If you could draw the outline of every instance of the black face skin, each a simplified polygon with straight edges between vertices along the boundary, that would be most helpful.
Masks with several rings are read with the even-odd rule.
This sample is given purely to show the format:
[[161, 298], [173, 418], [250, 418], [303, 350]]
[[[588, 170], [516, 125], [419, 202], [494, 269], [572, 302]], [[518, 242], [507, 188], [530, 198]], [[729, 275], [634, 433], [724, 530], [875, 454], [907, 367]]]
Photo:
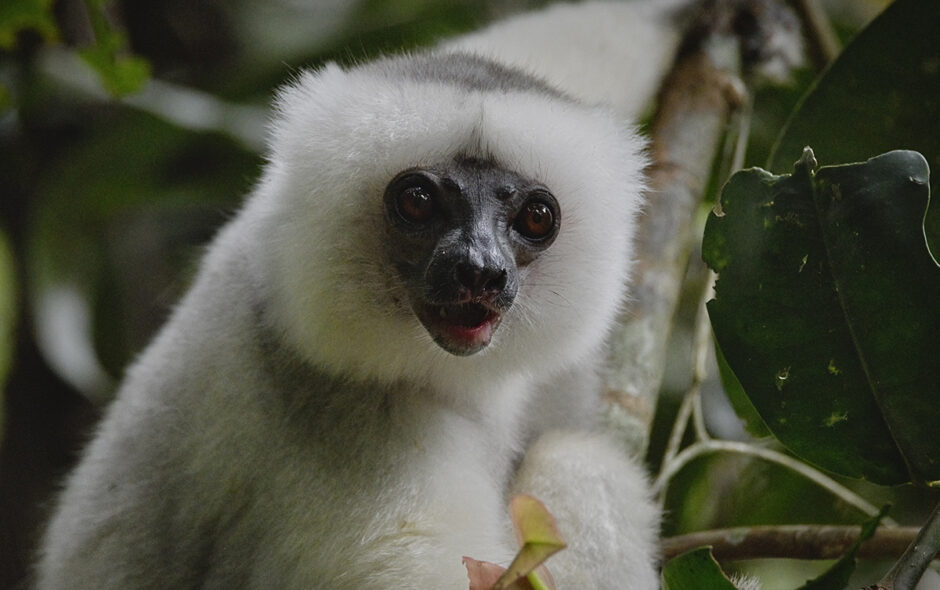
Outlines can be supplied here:
[[388, 246], [392, 261], [407, 286], [412, 309], [429, 333], [442, 348], [455, 355], [472, 355], [487, 346], [504, 313], [509, 309], [518, 290], [519, 271], [552, 243], [560, 228], [561, 214], [557, 201], [545, 187], [486, 160], [460, 158], [438, 166], [405, 170], [391, 181], [385, 192], [386, 219], [389, 232]]

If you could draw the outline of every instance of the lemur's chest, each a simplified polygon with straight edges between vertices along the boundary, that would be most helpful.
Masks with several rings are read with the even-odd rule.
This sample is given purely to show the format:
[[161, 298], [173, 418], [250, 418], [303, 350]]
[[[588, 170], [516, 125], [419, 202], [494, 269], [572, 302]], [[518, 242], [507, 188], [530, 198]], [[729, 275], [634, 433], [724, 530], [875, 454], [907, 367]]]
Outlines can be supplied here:
[[[266, 488], [251, 514], [252, 521], [269, 523], [263, 538], [246, 538], [245, 542], [258, 547], [259, 560], [250, 567], [255, 572], [281, 572], [285, 578], [276, 580], [280, 587], [303, 587], [308, 580], [318, 581], [310, 587], [322, 587], [327, 580], [335, 580], [335, 587], [351, 571], [361, 580], [365, 571], [381, 572], [386, 583], [389, 571], [414, 572], [418, 580], [447, 571], [448, 582], [467, 579], [460, 558], [467, 556], [500, 563], [511, 558], [514, 549], [506, 506], [508, 479], [502, 475], [511, 459], [504, 459], [470, 422], [442, 414], [432, 427], [408, 438], [386, 439], [340, 458], [323, 456], [323, 450], [299, 452], [293, 458], [272, 459], [272, 471], [261, 485]], [[454, 566], [442, 571], [442, 562]]]

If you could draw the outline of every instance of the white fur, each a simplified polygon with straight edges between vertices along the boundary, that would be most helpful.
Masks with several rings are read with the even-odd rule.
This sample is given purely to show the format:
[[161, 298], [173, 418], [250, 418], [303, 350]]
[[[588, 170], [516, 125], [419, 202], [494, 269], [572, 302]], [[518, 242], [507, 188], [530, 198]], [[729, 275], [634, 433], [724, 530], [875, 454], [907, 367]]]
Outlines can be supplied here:
[[[511, 490], [535, 493], [555, 514], [572, 547], [549, 564], [559, 588], [656, 588], [655, 514], [641, 469], [592, 428], [600, 401], [595, 372], [599, 349], [622, 301], [630, 266], [630, 245], [642, 187], [642, 141], [612, 112], [532, 91], [481, 92], [398, 78], [368, 67], [345, 70], [333, 65], [302, 75], [278, 95], [267, 166], [251, 199], [211, 245], [195, 283], [157, 339], [135, 363], [67, 487], [45, 537], [37, 573], [38, 588], [195, 588], [462, 589], [468, 587], [461, 556], [508, 564], [515, 549], [505, 508]], [[524, 269], [517, 297], [487, 348], [469, 358], [450, 355], [436, 345], [415, 317], [383, 247], [383, 189], [404, 168], [449, 160], [459, 153], [486, 156], [549, 187], [562, 208], [562, 229], [552, 246]], [[573, 8], [531, 17], [544, 25], [573, 17]]]
[[[640, 188], [640, 141], [605, 112], [587, 109], [537, 94], [468, 93], [464, 90], [405, 81], [377, 86], [370, 72], [329, 69], [305, 75], [278, 99], [283, 118], [275, 125], [272, 160], [257, 198], [266, 205], [257, 230], [266, 235], [281, 235], [270, 252], [273, 284], [288, 337], [315, 362], [329, 370], [386, 380], [431, 377], [445, 389], [483, 372], [504, 371], [517, 363], [517, 356], [500, 350], [526, 348], [531, 371], [547, 371], [593, 353], [616, 310], [629, 264], [627, 245], [632, 235]], [[490, 348], [471, 358], [457, 358], [441, 351], [407, 309], [392, 309], [387, 296], [401, 286], [391, 282], [377, 225], [384, 211], [381, 196], [389, 179], [404, 168], [444, 161], [459, 153], [478, 153], [490, 155], [506, 167], [543, 182], [562, 201], [564, 229], [549, 250], [527, 269], [526, 283], [552, 287], [522, 289], [514, 305], [519, 310], [505, 319]], [[349, 194], [363, 195], [366, 201], [350, 201]], [[575, 266], [560, 261], [579, 260]]]
[[632, 120], [644, 113], [658, 89], [663, 74], [670, 67], [680, 40], [681, 28], [677, 22], [679, 10], [690, 0], [636, 0], [632, 1], [603, 1], [555, 4], [542, 11], [504, 20], [478, 32], [458, 38], [446, 44], [446, 48], [472, 51], [524, 69], [544, 78], [570, 94], [590, 103], [611, 105], [623, 117]]
[[654, 568], [656, 535], [659, 522], [659, 512], [650, 498], [648, 483], [642, 468], [626, 459], [622, 449], [616, 447], [603, 434], [560, 431], [548, 432], [527, 450], [525, 461], [517, 474], [513, 491], [528, 493], [542, 500], [557, 519], [569, 546], [547, 563], [560, 588], [628, 588], [649, 589], [658, 588], [658, 574]]

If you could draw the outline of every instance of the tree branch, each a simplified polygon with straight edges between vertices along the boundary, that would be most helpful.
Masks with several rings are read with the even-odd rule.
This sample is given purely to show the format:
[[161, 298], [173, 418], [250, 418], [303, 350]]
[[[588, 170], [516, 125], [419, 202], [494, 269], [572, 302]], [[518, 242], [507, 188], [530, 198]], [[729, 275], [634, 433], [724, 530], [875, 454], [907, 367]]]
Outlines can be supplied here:
[[[783, 525], [734, 528], [696, 532], [664, 539], [662, 548], [664, 559], [669, 559], [692, 549], [703, 546], [711, 546], [717, 560], [737, 560], [763, 558], [822, 559], [835, 559], [842, 556], [859, 537], [860, 530], [857, 526], [805, 525]], [[881, 559], [893, 559], [902, 554], [918, 533], [918, 527], [880, 527], [871, 539], [862, 543], [857, 554], [858, 558]]]
[[913, 590], [940, 548], [940, 505], [939, 503], [925, 524], [920, 530], [916, 538], [912, 540], [904, 553], [882, 580], [876, 588], [887, 590]]
[[[721, 144], [730, 115], [740, 103], [739, 58], [736, 41], [722, 34], [715, 34], [725, 43], [713, 43], [682, 55], [664, 82], [657, 102], [658, 109], [651, 125], [653, 163], [649, 169], [650, 187], [647, 204], [636, 241], [636, 266], [633, 283], [631, 303], [612, 338], [608, 351], [609, 371], [606, 383], [611, 403], [609, 418], [619, 432], [625, 432], [624, 421], [638, 423], [634, 431], [648, 433], [653, 411], [665, 368], [666, 347], [690, 254], [699, 237], [694, 220], [706, 189], [713, 160]], [[642, 452], [646, 441], [632, 440], [630, 444]]]

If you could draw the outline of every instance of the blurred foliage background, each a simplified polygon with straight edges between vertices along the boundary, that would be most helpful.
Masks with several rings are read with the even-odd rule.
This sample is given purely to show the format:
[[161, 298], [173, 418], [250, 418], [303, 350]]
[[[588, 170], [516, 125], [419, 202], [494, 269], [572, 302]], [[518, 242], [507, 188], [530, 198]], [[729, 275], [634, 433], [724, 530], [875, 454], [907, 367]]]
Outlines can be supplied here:
[[[158, 3], [90, 0], [3, 0], [0, 11], [0, 392], [0, 588], [16, 588], [25, 579], [31, 549], [57, 483], [67, 472], [126, 365], [149, 340], [185, 288], [204, 245], [249, 192], [262, 164], [266, 108], [274, 89], [302, 68], [333, 60], [350, 63], [384, 52], [419, 47], [508, 15], [545, 4], [545, 0], [271, 0], [170, 0]], [[859, 515], [787, 471], [740, 457], [708, 457], [683, 472], [670, 488], [666, 533], [723, 526], [788, 522], [859, 522]], [[690, 379], [690, 329], [699, 300], [689, 296], [680, 313], [650, 453], [654, 467], [679, 400]], [[810, 67], [797, 73], [789, 89], [762, 89], [756, 97], [748, 164], [763, 164], [786, 117], [815, 74]], [[846, 40], [881, 8], [883, 1], [832, 0], [824, 3], [839, 35]], [[705, 393], [710, 427], [726, 438], [746, 437], [716, 383]], [[874, 502], [923, 493], [908, 489], [891, 491], [869, 485], [862, 491]], [[920, 507], [917, 496], [898, 503]], [[696, 262], [689, 273], [705, 272]]]
[[542, 3], [525, 0], [374, 0], [362, 1], [328, 0], [113, 2], [94, 0], [3, 0], [0, 4], [0, 384], [0, 445], [0, 589], [20, 585], [53, 491], [72, 463], [129, 360], [147, 343], [185, 287], [203, 246], [237, 207], [260, 173], [268, 103], [275, 89], [302, 68], [333, 60], [350, 63], [382, 52], [421, 46]]

